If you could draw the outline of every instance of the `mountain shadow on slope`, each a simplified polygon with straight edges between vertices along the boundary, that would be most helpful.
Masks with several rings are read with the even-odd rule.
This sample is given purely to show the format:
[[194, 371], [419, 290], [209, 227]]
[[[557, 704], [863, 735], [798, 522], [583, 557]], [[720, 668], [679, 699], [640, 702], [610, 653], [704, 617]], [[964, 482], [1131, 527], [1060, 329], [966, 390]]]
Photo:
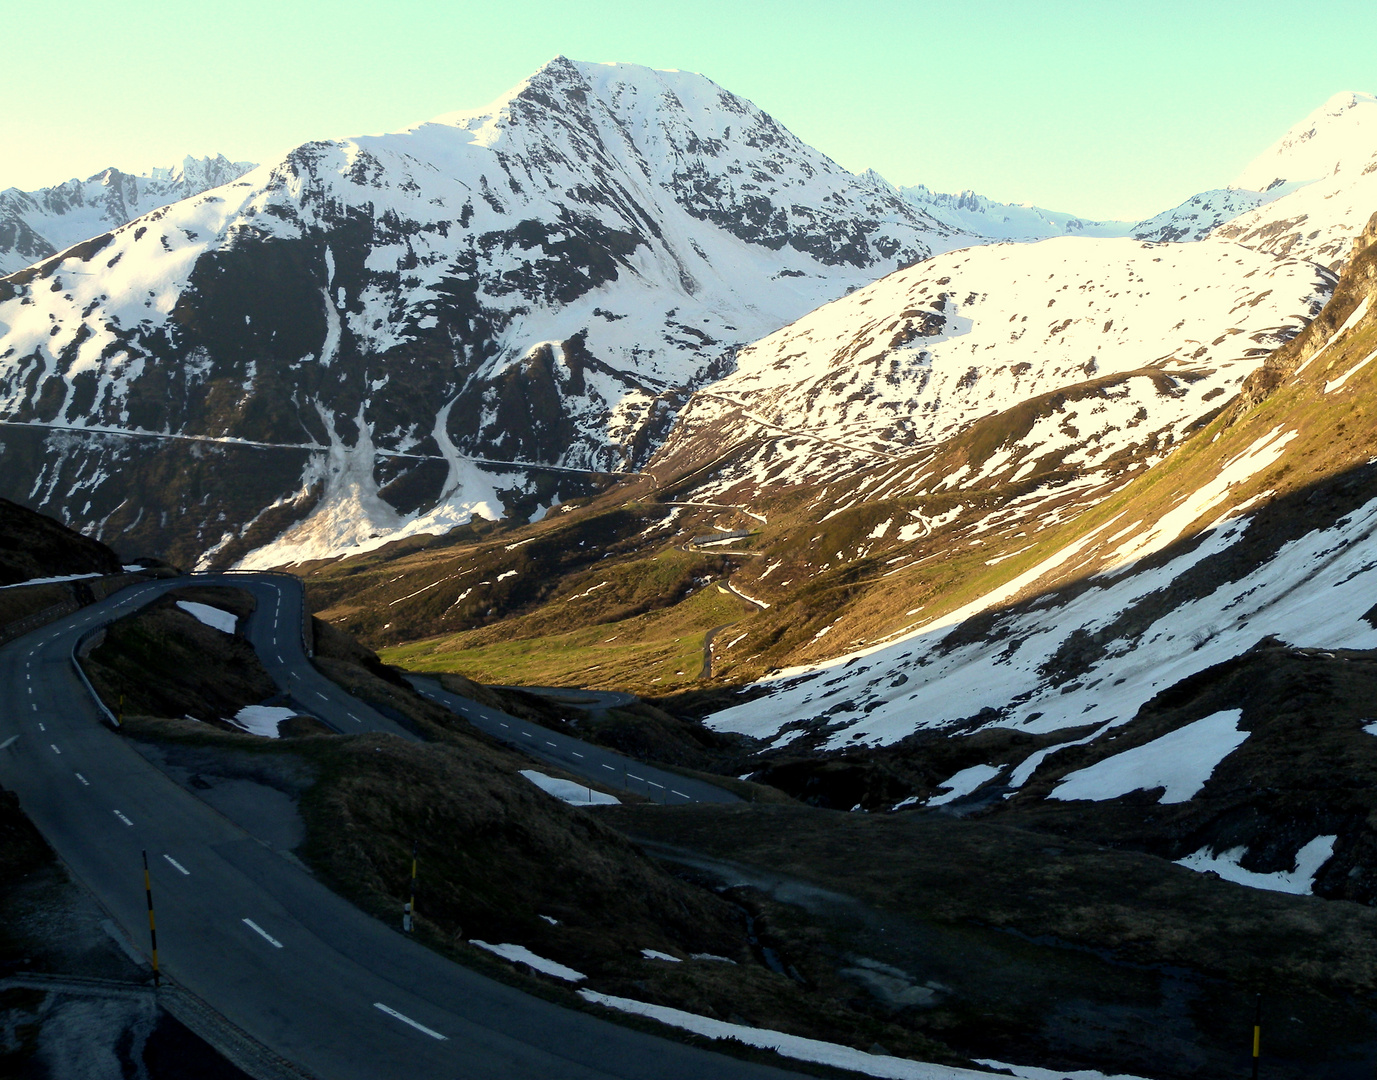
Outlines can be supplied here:
[[121, 570], [119, 558], [109, 548], [74, 531], [51, 518], [0, 497], [0, 586], [14, 584], [38, 578], [86, 574], [118, 574]]

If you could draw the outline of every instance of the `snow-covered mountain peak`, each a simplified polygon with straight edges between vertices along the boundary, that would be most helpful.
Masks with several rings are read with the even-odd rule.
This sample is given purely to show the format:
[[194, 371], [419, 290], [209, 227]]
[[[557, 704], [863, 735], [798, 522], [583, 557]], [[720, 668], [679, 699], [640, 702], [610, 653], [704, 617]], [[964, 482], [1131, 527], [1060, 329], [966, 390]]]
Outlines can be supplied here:
[[1317, 180], [1356, 165], [1366, 165], [1377, 152], [1377, 96], [1366, 92], [1342, 91], [1332, 96], [1249, 164], [1230, 186], [1246, 190], [1266, 191]]
[[1266, 200], [1261, 206], [1219, 226], [1216, 235], [1275, 255], [1309, 259], [1337, 271], [1347, 258], [1353, 240], [1377, 204], [1377, 95], [1347, 91], [1335, 95], [1293, 128], [1250, 165], [1236, 180], [1233, 188], [1261, 192]]

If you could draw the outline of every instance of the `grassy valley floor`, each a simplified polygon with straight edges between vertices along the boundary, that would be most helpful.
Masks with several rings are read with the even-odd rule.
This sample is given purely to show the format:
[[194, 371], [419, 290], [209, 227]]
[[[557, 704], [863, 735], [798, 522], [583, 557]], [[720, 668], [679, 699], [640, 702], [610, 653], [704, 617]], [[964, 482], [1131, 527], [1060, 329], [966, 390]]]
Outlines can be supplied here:
[[[580, 625], [573, 629], [524, 637], [524, 627], [509, 622], [379, 650], [384, 662], [418, 672], [455, 672], [482, 683], [615, 689], [653, 696], [693, 687], [704, 675], [707, 637], [714, 629], [729, 626], [752, 612], [754, 607], [713, 582], [679, 604], [616, 621]], [[582, 614], [576, 609], [568, 611], [568, 622], [578, 625]]]

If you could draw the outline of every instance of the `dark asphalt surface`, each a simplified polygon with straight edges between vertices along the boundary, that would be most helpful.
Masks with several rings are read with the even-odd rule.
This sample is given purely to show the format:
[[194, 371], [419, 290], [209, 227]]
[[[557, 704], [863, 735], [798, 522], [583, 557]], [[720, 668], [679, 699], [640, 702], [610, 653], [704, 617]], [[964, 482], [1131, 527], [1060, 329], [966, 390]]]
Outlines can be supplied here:
[[[594, 781], [603, 786], [644, 795], [654, 801], [672, 805], [693, 802], [739, 802], [741, 798], [717, 786], [651, 766], [617, 752], [526, 721], [444, 690], [436, 679], [413, 675], [408, 678], [418, 692], [441, 704], [499, 740], [538, 759]], [[576, 704], [610, 707], [633, 700], [629, 695], [575, 691], [556, 691], [540, 688], [544, 696]]]
[[140, 852], [146, 849], [152, 869], [162, 970], [258, 1041], [323, 1080], [437, 1080], [454, 1077], [501, 1080], [762, 1080], [795, 1075], [660, 1039], [528, 996], [445, 960], [341, 900], [293, 861], [280, 856], [164, 775], [105, 726], [73, 667], [71, 651], [84, 631], [127, 613], [169, 589], [197, 583], [228, 584], [252, 590], [260, 601], [248, 632], [269, 670], [303, 704], [340, 731], [369, 730], [411, 736], [316, 673], [300, 647], [301, 593], [287, 578], [235, 575], [190, 577], [137, 585], [0, 649], [0, 742], [17, 733], [18, 741], [0, 754], [0, 783], [17, 793], [24, 809], [76, 877], [94, 893], [135, 946], [146, 953], [148, 934]]

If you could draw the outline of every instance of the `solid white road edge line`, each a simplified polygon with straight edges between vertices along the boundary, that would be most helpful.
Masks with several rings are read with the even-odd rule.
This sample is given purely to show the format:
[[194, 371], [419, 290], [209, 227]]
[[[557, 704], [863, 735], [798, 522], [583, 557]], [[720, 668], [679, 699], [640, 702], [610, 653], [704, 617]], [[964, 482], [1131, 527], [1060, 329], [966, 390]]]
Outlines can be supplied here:
[[248, 926], [276, 948], [283, 948], [283, 945], [259, 926], [253, 920], [245, 918], [241, 921]]
[[165, 854], [162, 857], [183, 875], [190, 876], [190, 871], [183, 866], [169, 855]]
[[374, 1007], [437, 1040], [447, 1041], [447, 1037], [425, 1026], [380, 1002], [375, 1002]]

